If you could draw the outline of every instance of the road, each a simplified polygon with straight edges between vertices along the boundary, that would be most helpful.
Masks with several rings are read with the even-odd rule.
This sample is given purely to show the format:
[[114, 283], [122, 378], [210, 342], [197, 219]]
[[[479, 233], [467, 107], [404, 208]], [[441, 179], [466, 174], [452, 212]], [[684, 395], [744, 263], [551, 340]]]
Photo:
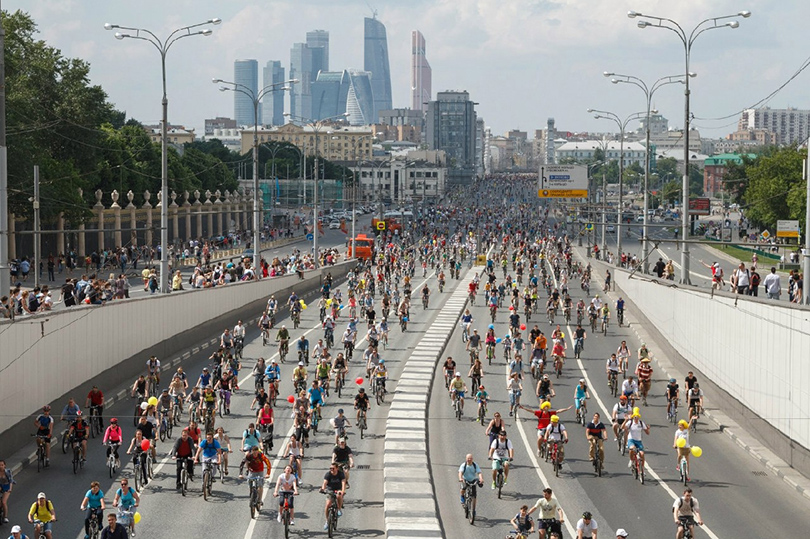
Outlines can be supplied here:
[[[674, 426], [667, 422], [664, 389], [668, 377], [656, 367], [648, 406], [641, 409], [643, 419], [651, 425], [651, 435], [644, 438], [648, 465], [647, 482], [643, 485], [634, 480], [625, 458], [619, 454], [611, 431], [606, 446], [605, 474], [598, 479], [587, 456], [588, 447], [582, 426], [574, 424], [574, 409], [560, 414], [572, 440], [566, 447], [566, 460], [559, 478], [554, 477], [550, 463], [539, 463], [535, 455], [536, 423], [530, 414], [521, 410], [518, 421], [508, 416], [509, 403], [506, 388], [506, 366], [499, 346], [494, 365], [485, 368], [484, 384], [491, 397], [488, 418], [497, 410], [505, 418], [509, 437], [516, 451], [511, 475], [500, 500], [490, 488], [491, 476], [484, 425], [476, 423], [474, 402], [468, 400], [462, 421], [455, 420], [440, 371], [435, 374], [429, 409], [429, 448], [436, 496], [446, 537], [501, 538], [509, 529], [509, 521], [523, 504], [532, 506], [545, 486], [550, 486], [564, 510], [569, 525], [575, 524], [585, 510], [592, 512], [600, 527], [600, 537], [615, 537], [611, 532], [623, 526], [634, 537], [673, 537], [675, 531], [671, 514], [672, 501], [684, 490], [678, 481], [673, 445]], [[701, 423], [691, 442], [703, 448], [703, 457], [692, 460], [692, 487], [700, 505], [707, 526], [697, 532], [698, 537], [774, 537], [791, 535], [804, 519], [808, 502], [748, 455], [713, 424]], [[573, 404], [573, 392], [579, 378], [586, 378], [590, 390], [589, 411], [606, 415], [615, 402], [608, 394], [604, 362], [624, 338], [632, 351], [640, 346], [629, 327], [618, 328], [613, 321], [606, 336], [588, 334], [581, 361], [573, 360], [572, 326], [563, 325], [570, 350], [562, 378], [553, 380], [556, 393], [554, 408], [563, 408]], [[483, 469], [486, 482], [479, 497], [478, 514], [474, 527], [467, 523], [459, 503], [457, 469], [469, 452]], [[457, 328], [444, 355], [454, 356], [468, 384], [469, 357]], [[472, 309], [474, 325], [483, 335], [490, 321], [481, 296]], [[538, 406], [531, 380], [524, 380], [523, 405]], [[548, 337], [553, 329], [544, 315], [534, 314], [528, 327], [537, 324]], [[496, 322], [496, 335], [501, 337], [507, 333], [507, 314], [501, 311]], [[706, 407], [712, 410], [712, 396], [707, 394]], [[628, 312], [630, 324], [638, 324], [636, 318]], [[582, 291], [572, 290], [575, 303]], [[572, 529], [568, 526], [564, 537], [572, 537]]]
[[[250, 373], [256, 357], [277, 357], [275, 348], [263, 347], [254, 322], [249, 324], [239, 391], [233, 396], [232, 415], [216, 420], [232, 438], [235, 451], [230, 457], [230, 475], [223, 483], [215, 482], [213, 500], [205, 502], [201, 496], [199, 480], [191, 485], [190, 495], [183, 499], [175, 489], [175, 464], [166, 458], [170, 443], [159, 443], [155, 479], [142, 491], [141, 522], [137, 528], [139, 536], [186, 536], [189, 529], [211, 529], [230, 537], [253, 537], [280, 536], [281, 531], [276, 521], [275, 502], [270, 494], [281, 463], [282, 442], [291, 434], [291, 406], [283, 399], [292, 392], [290, 378], [293, 367], [289, 360], [282, 367], [282, 386], [276, 414], [273, 483], [265, 487], [265, 509], [255, 521], [249, 519], [247, 482], [237, 480], [238, 438], [255, 416], [248, 409], [252, 396], [253, 379]], [[98, 440], [90, 440], [87, 466], [74, 477], [69, 457], [54, 447], [50, 468], [39, 473], [28, 467], [16, 477], [17, 483], [10, 501], [12, 524], [24, 522], [24, 514], [39, 491], [45, 491], [54, 504], [59, 518], [54, 532], [59, 536], [83, 537], [83, 514], [77, 509], [92, 480], [100, 480], [108, 505], [119, 483], [110, 479], [104, 464], [104, 449]], [[383, 536], [383, 435], [388, 404], [369, 410], [369, 429], [364, 440], [350, 430], [349, 445], [353, 450], [357, 468], [353, 472], [344, 515], [339, 522], [341, 536]], [[341, 406], [353, 418], [353, 400], [357, 386], [352, 382], [342, 398], [330, 397], [324, 410], [321, 431], [313, 437], [304, 462], [304, 483], [301, 494], [296, 500], [295, 533], [300, 536], [327, 536], [322, 528], [324, 497], [317, 492], [331, 457], [334, 435], [323, 431]], [[434, 305], [424, 313], [420, 306], [413, 309], [408, 331], [402, 335], [396, 324], [392, 324], [390, 347], [381, 354], [389, 366], [391, 381], [388, 390], [393, 392], [404, 363], [458, 282], [450, 280], [446, 292], [433, 300]], [[294, 340], [305, 332], [312, 345], [322, 336], [314, 297], [308, 300], [314, 306], [303, 312], [301, 329], [293, 330], [289, 320], [279, 319], [278, 324], [287, 324]], [[104, 412], [106, 417], [119, 416], [127, 441], [132, 435], [131, 400], [125, 399]], [[181, 364], [194, 379], [208, 363], [211, 345], [203, 344], [202, 349]], [[359, 359], [351, 362], [347, 382], [365, 374]], [[117, 477], [132, 477], [130, 457], [123, 457], [125, 468]], [[122, 385], [116, 388], [103, 388], [108, 395], [115, 395], [126, 387]], [[347, 320], [342, 316], [335, 335], [338, 340]], [[416, 277], [414, 290], [420, 289], [423, 278]], [[356, 359], [366, 347], [364, 342], [358, 346]], [[429, 282], [435, 290], [435, 278]], [[167, 365], [172, 358], [162, 358]]]

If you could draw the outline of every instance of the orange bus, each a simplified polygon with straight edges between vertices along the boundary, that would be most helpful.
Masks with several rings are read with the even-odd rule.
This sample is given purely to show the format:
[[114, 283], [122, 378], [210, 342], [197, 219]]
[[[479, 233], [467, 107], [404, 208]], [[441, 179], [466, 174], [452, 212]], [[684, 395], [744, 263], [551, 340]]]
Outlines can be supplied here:
[[356, 258], [366, 260], [371, 260], [373, 254], [374, 238], [366, 236], [365, 234], [358, 234], [352, 243], [350, 240], [349, 251], [349, 257], [353, 257], [352, 246], [353, 242], [357, 252]]

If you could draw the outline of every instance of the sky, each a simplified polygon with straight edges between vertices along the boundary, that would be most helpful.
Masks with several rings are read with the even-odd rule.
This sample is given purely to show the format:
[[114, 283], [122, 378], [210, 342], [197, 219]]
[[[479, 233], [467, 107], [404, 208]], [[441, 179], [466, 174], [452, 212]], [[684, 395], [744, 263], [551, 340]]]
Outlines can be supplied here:
[[[800, 0], [526, 0], [150, 0], [2, 0], [2, 9], [28, 11], [40, 27], [38, 38], [61, 50], [66, 57], [84, 59], [91, 64], [91, 82], [102, 86], [116, 107], [143, 123], [159, 123], [161, 107], [160, 57], [156, 49], [144, 41], [114, 39], [114, 31], [105, 31], [104, 23], [149, 29], [162, 38], [179, 28], [217, 17], [223, 20], [210, 37], [196, 36], [176, 42], [166, 55], [170, 123], [203, 130], [204, 119], [219, 116], [233, 117], [233, 93], [219, 91], [211, 78], [233, 79], [233, 60], [257, 58], [260, 68], [269, 60], [279, 60], [288, 69], [291, 44], [304, 41], [307, 30], [322, 29], [330, 32], [330, 69], [363, 68], [363, 18], [372, 15], [372, 8], [387, 29], [394, 107], [410, 107], [410, 32], [418, 28], [425, 36], [427, 57], [433, 69], [433, 93], [444, 90], [467, 90], [494, 135], [516, 128], [530, 133], [545, 127], [547, 119], [554, 116], [558, 130], [577, 132], [616, 131], [615, 123], [594, 119], [588, 108], [614, 112], [622, 118], [647, 108], [643, 91], [628, 84], [612, 84], [603, 71], [634, 75], [650, 84], [660, 77], [684, 74], [684, 47], [675, 33], [658, 28], [640, 29], [627, 15], [629, 9], [672, 19], [689, 31], [702, 20], [747, 10], [753, 13], [735, 29], [721, 28], [700, 34], [692, 47], [690, 71], [698, 74], [691, 82], [691, 109], [702, 136], [719, 137], [734, 131], [740, 111], [761, 101], [794, 75], [810, 54], [810, 37], [805, 28], [810, 9]], [[810, 70], [803, 72], [766, 103], [773, 108], [810, 108]], [[663, 86], [653, 97], [653, 107], [669, 119], [671, 129], [684, 126], [683, 85]]]

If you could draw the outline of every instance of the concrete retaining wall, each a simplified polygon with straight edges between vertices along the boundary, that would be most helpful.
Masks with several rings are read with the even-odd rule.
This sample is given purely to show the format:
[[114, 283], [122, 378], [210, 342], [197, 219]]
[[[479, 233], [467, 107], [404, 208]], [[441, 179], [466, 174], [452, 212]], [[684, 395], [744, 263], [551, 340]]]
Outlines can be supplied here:
[[717, 385], [793, 442], [810, 449], [810, 371], [810, 310], [806, 308], [786, 307], [778, 302], [748, 298], [742, 300], [729, 294], [711, 294], [711, 292], [660, 284], [617, 270], [614, 277], [617, 284], [680, 354]]
[[[155, 354], [164, 362], [172, 355], [219, 334], [224, 327], [232, 327], [237, 318], [247, 319], [260, 312], [272, 293], [283, 302], [294, 288], [298, 294], [317, 291], [325, 274], [330, 273], [337, 280], [343, 277], [354, 264], [349, 262], [306, 273], [303, 282], [294, 275], [254, 282], [238, 283], [212, 289], [184, 291], [163, 295], [110, 303], [104, 306], [81, 306], [0, 323], [0, 432], [6, 442], [33, 430], [32, 414], [46, 403], [53, 403], [56, 418], [65, 404], [62, 400], [71, 390], [82, 407], [89, 384], [96, 380], [101, 389], [120, 384], [143, 371], [148, 355]], [[16, 425], [14, 436], [8, 431]]]

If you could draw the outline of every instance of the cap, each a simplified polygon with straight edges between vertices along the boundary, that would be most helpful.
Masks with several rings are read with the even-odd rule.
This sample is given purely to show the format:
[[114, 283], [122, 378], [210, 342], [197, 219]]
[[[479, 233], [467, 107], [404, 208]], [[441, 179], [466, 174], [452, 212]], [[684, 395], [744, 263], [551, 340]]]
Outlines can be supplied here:
[[50, 405], [44, 405], [43, 407], [43, 411], [50, 411], [51, 408]]
[[548, 374], [544, 374], [543, 377], [544, 380], [548, 380], [549, 378]]
[[206, 367], [204, 367], [203, 370], [203, 372], [207, 372], [209, 369]]
[[584, 383], [586, 382], [584, 378], [580, 378], [579, 381], [579, 383]]
[[642, 363], [649, 363], [652, 361], [648, 358], [643, 358], [639, 361]]
[[385, 360], [384, 359], [380, 359], [379, 362], [379, 364], [384, 364], [385, 362]]
[[303, 362], [299, 362], [298, 365], [299, 366], [303, 366], [304, 364]]
[[622, 528], [621, 528], [616, 531], [616, 536], [619, 537], [628, 537], [628, 532]]
[[542, 403], [540, 407], [543, 410], [550, 409], [551, 407], [551, 403], [547, 401], [546, 401]]
[[338, 414], [343, 414], [344, 412], [345, 411], [341, 408], [337, 410]]
[[271, 363], [276, 364], [277, 364], [277, 360], [273, 359], [271, 362]]
[[461, 375], [461, 373], [460, 372], [456, 372], [455, 375], [455, 377], [460, 377]]
[[481, 385], [479, 386], [479, 390], [484, 390], [485, 388], [485, 386]]
[[627, 400], [627, 396], [625, 395], [621, 395], [620, 398], [621, 401], [625, 401]]
[[21, 533], [21, 527], [18, 525], [12, 526], [11, 533]]
[[341, 443], [346, 443], [346, 438], [344, 437], [340, 437], [342, 438], [339, 438], [338, 442]]
[[37, 497], [37, 499], [47, 498], [44, 492], [40, 492]]
[[559, 417], [556, 415], [552, 415], [550, 419], [551, 422], [555, 423], [559, 422]]
[[671, 383], [675, 383], [676, 381], [676, 379], [674, 378], [670, 378], [669, 381]]

